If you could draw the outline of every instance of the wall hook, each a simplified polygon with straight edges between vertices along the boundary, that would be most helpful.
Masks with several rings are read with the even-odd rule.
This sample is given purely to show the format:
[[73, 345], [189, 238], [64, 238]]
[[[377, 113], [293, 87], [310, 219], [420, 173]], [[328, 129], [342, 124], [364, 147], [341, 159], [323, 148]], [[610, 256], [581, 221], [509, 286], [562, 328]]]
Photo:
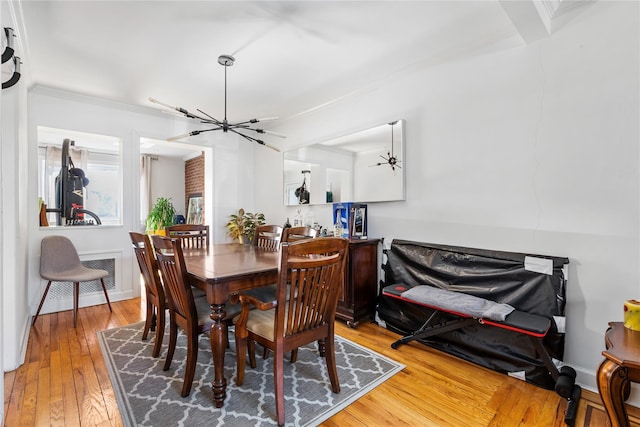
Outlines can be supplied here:
[[15, 50], [13, 47], [13, 38], [15, 37], [14, 30], [9, 27], [5, 27], [4, 30], [7, 42], [7, 45], [4, 50], [2, 54], [2, 62], [3, 64], [9, 60], [14, 54]]
[[11, 87], [15, 85], [19, 80], [21, 76], [20, 70], [20, 66], [21, 62], [19, 57], [14, 56], [13, 58], [14, 66], [14, 71], [10, 79], [5, 82], [2, 82], [2, 89], [10, 88]]

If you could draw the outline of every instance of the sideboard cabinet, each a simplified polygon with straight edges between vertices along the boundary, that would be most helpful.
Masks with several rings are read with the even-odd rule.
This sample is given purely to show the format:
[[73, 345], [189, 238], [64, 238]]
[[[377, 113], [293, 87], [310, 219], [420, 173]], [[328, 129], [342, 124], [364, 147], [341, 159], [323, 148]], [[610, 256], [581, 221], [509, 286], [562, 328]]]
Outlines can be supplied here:
[[378, 249], [379, 239], [370, 239], [366, 240], [350, 240], [343, 287], [339, 299], [335, 318], [346, 321], [349, 327], [355, 328], [362, 319], [372, 320], [375, 312], [377, 293], [378, 269]]

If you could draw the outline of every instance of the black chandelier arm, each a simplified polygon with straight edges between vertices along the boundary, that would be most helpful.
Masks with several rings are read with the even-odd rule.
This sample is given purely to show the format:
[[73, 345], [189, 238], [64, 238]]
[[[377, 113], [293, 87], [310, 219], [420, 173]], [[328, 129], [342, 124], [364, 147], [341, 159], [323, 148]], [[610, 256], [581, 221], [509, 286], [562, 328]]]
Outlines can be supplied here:
[[173, 106], [158, 100], [154, 98], [150, 97], [149, 101], [160, 105], [166, 108], [177, 111], [186, 117], [192, 119], [196, 119], [204, 121], [208, 123], [210, 119], [196, 115], [181, 107]]
[[181, 113], [186, 117], [192, 119], [196, 119], [204, 121], [209, 122], [209, 118], [202, 117], [190, 112], [187, 110], [180, 107], [174, 107], [175, 110]]
[[257, 119], [252, 119], [250, 120], [241, 122], [233, 124], [232, 126], [237, 127], [247, 128], [248, 129], [249, 124], [259, 123], [258, 122], [260, 121]]
[[229, 128], [230, 129], [240, 129], [249, 130], [256, 133], [261, 133], [261, 134], [277, 136], [281, 138], [286, 138], [286, 136], [282, 134], [277, 132], [273, 132], [269, 130], [259, 129], [255, 129], [248, 126], [250, 125], [244, 124], [247, 122], [231, 124], [230, 123]]
[[218, 127], [216, 128], [207, 129], [203, 130], [199, 130], [191, 131], [187, 133], [168, 138], [167, 137], [167, 141], [173, 142], [178, 140], [192, 136], [195, 136], [205, 132], [213, 131], [222, 129], [222, 127]]
[[203, 111], [199, 109], [196, 110], [210, 119], [203, 122], [216, 124], [221, 126], [224, 123], [222, 122]]
[[263, 134], [267, 134], [276, 136], [282, 138], [286, 138], [286, 136], [282, 134], [275, 132], [267, 130], [261, 129], [251, 129], [258, 133]]
[[279, 118], [277, 117], [265, 117], [263, 118], [255, 118], [235, 124], [234, 126], [243, 125], [253, 124], [262, 122], [267, 121], [276, 120]]
[[286, 136], [282, 134], [275, 132], [258, 128], [252, 128], [247, 125], [242, 123], [237, 123], [239, 124], [231, 124], [229, 125], [229, 129], [241, 129], [248, 130], [261, 134], [267, 134], [275, 136], [282, 138], [286, 138]]
[[265, 143], [264, 141], [257, 139], [239, 132], [236, 130], [232, 128], [228, 129], [234, 133], [250, 141], [252, 141], [269, 148], [277, 152], [281, 151], [275, 147]]

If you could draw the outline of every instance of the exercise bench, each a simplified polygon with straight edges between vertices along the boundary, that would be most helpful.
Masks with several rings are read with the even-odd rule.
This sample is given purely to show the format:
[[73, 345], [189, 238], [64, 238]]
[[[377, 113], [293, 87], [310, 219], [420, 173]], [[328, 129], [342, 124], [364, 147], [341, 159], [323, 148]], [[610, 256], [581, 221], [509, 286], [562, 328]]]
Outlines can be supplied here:
[[[543, 316], [516, 310], [510, 306], [463, 293], [451, 291], [427, 285], [421, 285], [412, 287], [401, 284], [385, 286], [382, 291], [383, 295], [434, 310], [420, 328], [391, 344], [393, 349], [412, 341], [425, 339], [472, 325], [477, 323], [500, 328], [526, 335], [535, 347], [542, 361], [555, 382], [555, 391], [562, 397], [569, 400], [564, 420], [569, 427], [574, 425], [581, 392], [580, 386], [575, 384], [576, 373], [574, 369], [564, 365], [559, 371], [542, 343], [551, 326], [551, 320]], [[450, 315], [447, 320], [440, 321], [440, 316], [445, 313]]]

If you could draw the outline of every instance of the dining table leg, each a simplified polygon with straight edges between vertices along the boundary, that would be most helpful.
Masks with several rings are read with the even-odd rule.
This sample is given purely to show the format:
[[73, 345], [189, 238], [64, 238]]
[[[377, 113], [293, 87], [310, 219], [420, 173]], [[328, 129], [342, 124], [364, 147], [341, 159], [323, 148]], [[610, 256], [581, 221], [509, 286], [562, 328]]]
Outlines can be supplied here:
[[211, 317], [213, 324], [210, 330], [210, 341], [214, 367], [214, 379], [212, 384], [213, 396], [215, 407], [220, 408], [222, 407], [226, 398], [226, 388], [227, 384], [224, 375], [224, 361], [226, 346], [226, 338], [227, 328], [223, 321], [226, 314], [224, 310], [224, 304], [211, 304]]

